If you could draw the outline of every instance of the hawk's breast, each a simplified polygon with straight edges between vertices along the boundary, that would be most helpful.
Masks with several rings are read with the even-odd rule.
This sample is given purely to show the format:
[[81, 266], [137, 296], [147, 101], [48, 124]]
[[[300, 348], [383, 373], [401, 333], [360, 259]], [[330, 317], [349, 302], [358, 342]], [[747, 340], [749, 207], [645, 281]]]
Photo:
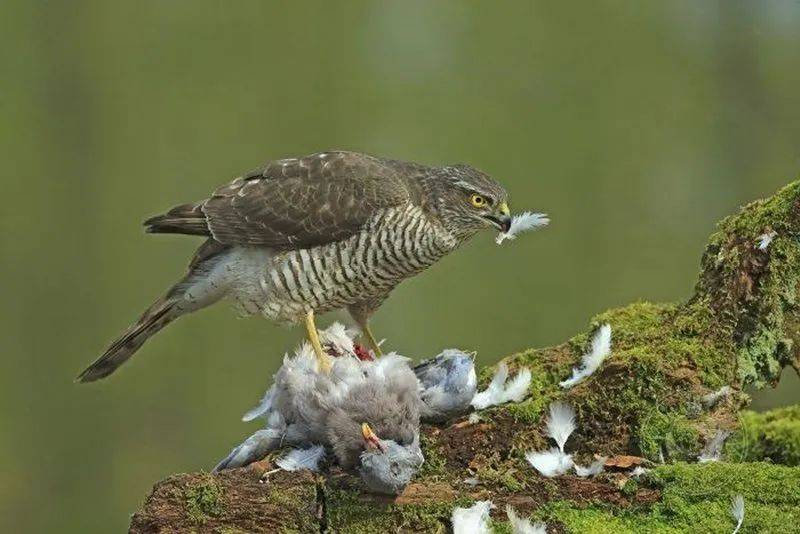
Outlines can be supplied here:
[[342, 308], [366, 299], [385, 296], [401, 281], [429, 267], [457, 246], [457, 240], [439, 223], [430, 219], [418, 206], [384, 209], [370, 220], [360, 232], [344, 240], [306, 249], [295, 250], [277, 254], [268, 266], [261, 282], [263, 303], [260, 307], [263, 314], [273, 320], [295, 322], [300, 320], [310, 308], [319, 313]]

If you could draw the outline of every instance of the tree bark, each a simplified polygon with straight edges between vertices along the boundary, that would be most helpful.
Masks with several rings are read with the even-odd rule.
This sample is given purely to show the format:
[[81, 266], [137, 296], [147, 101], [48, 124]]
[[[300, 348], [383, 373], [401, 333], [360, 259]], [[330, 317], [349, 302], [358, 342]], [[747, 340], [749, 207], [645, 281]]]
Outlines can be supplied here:
[[[424, 467], [410, 487], [396, 500], [363, 493], [354, 477], [333, 468], [324, 475], [277, 473], [261, 484], [258, 475], [270, 466], [270, 458], [251, 467], [218, 474], [177, 474], [157, 484], [141, 509], [132, 517], [131, 532], [330, 532], [447, 531], [453, 507], [489, 498], [496, 506], [492, 514], [498, 530], [506, 529], [504, 505], [511, 504], [521, 513], [547, 522], [549, 531], [606, 532], [660, 530], [728, 531], [734, 526], [728, 512], [731, 495], [744, 494], [747, 512], [746, 528], [788, 532], [800, 517], [800, 409], [786, 410], [780, 438], [763, 445], [768, 432], [747, 428], [735, 434], [726, 459], [737, 463], [694, 464], [699, 452], [718, 431], [736, 432], [742, 422], [758, 420], [739, 413], [749, 400], [742, 387], [776, 384], [784, 367], [792, 366], [800, 373], [800, 320], [797, 303], [800, 272], [800, 182], [792, 183], [767, 200], [754, 202], [721, 222], [706, 248], [694, 294], [687, 302], [672, 304], [637, 303], [604, 312], [593, 319], [588, 330], [560, 345], [513, 354], [504, 360], [512, 370], [526, 366], [534, 373], [528, 400], [487, 410], [475, 424], [462, 417], [441, 426], [423, 426]], [[578, 463], [588, 464], [596, 454], [613, 458], [605, 473], [587, 480], [570, 474], [551, 479], [540, 476], [524, 459], [524, 452], [552, 447], [542, 428], [548, 405], [556, 399], [571, 404], [576, 409], [578, 428], [566, 444]], [[594, 330], [606, 322], [612, 327], [612, 352], [597, 372], [568, 391], [558, 386], [579, 363]], [[630, 469], [640, 463], [653, 469], [638, 479]], [[767, 247], [759, 247], [761, 236], [775, 234]], [[491, 378], [493, 367], [480, 373], [483, 385]], [[781, 466], [759, 462], [764, 458], [785, 463]], [[782, 453], [773, 444], [799, 449]]]

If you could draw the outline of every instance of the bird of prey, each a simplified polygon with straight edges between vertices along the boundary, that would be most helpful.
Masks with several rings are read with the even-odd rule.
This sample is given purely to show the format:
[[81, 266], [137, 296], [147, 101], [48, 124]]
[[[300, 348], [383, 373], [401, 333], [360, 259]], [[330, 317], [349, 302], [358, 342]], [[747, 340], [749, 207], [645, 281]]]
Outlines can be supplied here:
[[419, 442], [419, 418], [420, 402], [417, 380], [406, 359], [393, 353], [371, 360], [359, 360], [353, 350], [352, 341], [339, 324], [320, 332], [321, 341], [331, 353], [340, 355], [333, 358], [330, 372], [324, 371], [309, 344], [305, 342], [291, 358], [287, 356], [274, 378], [274, 382], [259, 405], [244, 416], [245, 421], [261, 416], [266, 422], [266, 427], [249, 437], [216, 466], [215, 471], [243, 466], [262, 459], [267, 453], [284, 445], [298, 446], [323, 445], [333, 452], [336, 463], [346, 469], [356, 471], [367, 488], [375, 493], [400, 494], [424, 461]]
[[505, 189], [486, 174], [465, 164], [434, 167], [339, 150], [270, 162], [220, 188], [204, 201], [181, 205], [144, 222], [148, 232], [203, 236], [206, 240], [192, 257], [187, 274], [108, 347], [105, 353], [77, 377], [87, 383], [108, 376], [133, 355], [153, 335], [179, 317], [208, 306], [224, 298], [232, 299], [244, 314], [259, 313], [276, 322], [304, 324], [312, 347], [325, 369], [332, 365], [321, 348], [314, 315], [338, 309], [347, 309], [377, 354], [381, 353], [367, 321], [400, 282], [424, 270], [484, 228], [509, 230], [511, 222]]
[[473, 357], [469, 354], [456, 349], [447, 349], [437, 356], [419, 363], [412, 368], [418, 380], [421, 403], [421, 418], [426, 421], [440, 422], [462, 413], [468, 409], [477, 389], [477, 380]]

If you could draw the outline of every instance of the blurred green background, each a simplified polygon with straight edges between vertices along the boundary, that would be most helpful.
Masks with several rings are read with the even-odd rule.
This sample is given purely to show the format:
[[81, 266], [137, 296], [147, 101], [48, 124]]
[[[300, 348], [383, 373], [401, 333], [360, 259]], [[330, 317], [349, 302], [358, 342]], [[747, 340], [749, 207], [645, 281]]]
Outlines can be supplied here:
[[[0, 242], [2, 372], [0, 376], [0, 529], [4, 532], [121, 532], [153, 483], [171, 473], [208, 468], [255, 427], [238, 421], [264, 390], [281, 356], [302, 334], [258, 319], [239, 320], [223, 305], [178, 322], [155, 338], [120, 372], [101, 384], [78, 386], [71, 379], [182, 272], [197, 239], [143, 234], [140, 221], [175, 204], [203, 198], [217, 186], [266, 160], [338, 147], [433, 164], [468, 162], [495, 176], [511, 190], [513, 208], [548, 212], [554, 221], [548, 229], [497, 248], [488, 233], [398, 289], [375, 319], [375, 329], [393, 348], [420, 359], [452, 345], [477, 350], [482, 364], [521, 348], [558, 343], [584, 328], [593, 313], [637, 299], [677, 301], [690, 295], [703, 245], [716, 220], [798, 176], [800, 163], [800, 5], [797, 1], [541, 2], [172, 2], [4, 2], [0, 10], [0, 143], [3, 167]], [[758, 396], [761, 407], [798, 400], [798, 382], [787, 375], [780, 388]]]

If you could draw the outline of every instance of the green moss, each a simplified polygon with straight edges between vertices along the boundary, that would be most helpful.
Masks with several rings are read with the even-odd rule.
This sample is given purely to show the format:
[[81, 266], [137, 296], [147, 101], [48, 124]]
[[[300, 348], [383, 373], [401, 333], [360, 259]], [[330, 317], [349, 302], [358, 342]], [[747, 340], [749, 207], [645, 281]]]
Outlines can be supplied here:
[[279, 491], [270, 490], [264, 497], [266, 501], [279, 507], [289, 510], [302, 509], [309, 498], [305, 491], [295, 491], [291, 487], [291, 491], [287, 490]]
[[[730, 341], [715, 328], [715, 316], [705, 303], [697, 301], [686, 305], [661, 304], [637, 302], [625, 307], [607, 311], [592, 319], [590, 332], [576, 336], [564, 344], [552, 348], [524, 351], [505, 359], [512, 372], [523, 365], [532, 371], [531, 395], [524, 401], [489, 410], [483, 414], [488, 420], [499, 414], [513, 416], [521, 431], [514, 436], [514, 449], [547, 443], [540, 435], [542, 420], [549, 404], [562, 398], [576, 408], [585, 449], [610, 453], [636, 449], [651, 459], [658, 459], [661, 451], [676, 459], [687, 458], [696, 454], [701, 446], [698, 436], [707, 432], [707, 419], [699, 418], [699, 392], [718, 388], [735, 380], [731, 356], [735, 351]], [[588, 350], [593, 332], [605, 322], [612, 326], [612, 353], [596, 373], [570, 390], [562, 389], [558, 383], [570, 376], [573, 367], [580, 365], [581, 356]], [[494, 369], [489, 367], [481, 372], [482, 386], [491, 379]]]
[[735, 527], [729, 511], [732, 497], [739, 494], [745, 497], [745, 509], [744, 532], [795, 532], [797, 523], [800, 519], [800, 469], [759, 463], [753, 464], [735, 464], [714, 463], [710, 464], [680, 464], [658, 467], [648, 478], [648, 482], [662, 491], [662, 500], [649, 508], [634, 507], [622, 509], [600, 503], [580, 504], [569, 501], [555, 501], [547, 504], [536, 511], [534, 517], [549, 523], [558, 522], [563, 524], [569, 532], [594, 533], [663, 532], [729, 532]]
[[505, 466], [498, 468], [488, 466], [478, 470], [476, 474], [479, 480], [483, 483], [488, 485], [501, 487], [511, 492], [518, 492], [524, 490], [524, 484], [517, 476], [517, 471], [513, 467]]
[[[797, 288], [800, 281], [800, 243], [797, 238], [800, 231], [800, 211], [798, 205], [800, 182], [794, 182], [768, 199], [754, 202], [743, 208], [740, 213], [724, 219], [719, 225], [719, 230], [711, 236], [703, 258], [703, 271], [697, 287], [698, 298], [704, 298], [715, 311], [721, 329], [729, 331], [737, 343], [738, 378], [741, 383], [762, 386], [777, 380], [783, 367], [792, 360], [791, 347], [796, 341], [796, 331], [788, 326], [796, 323]], [[778, 233], [766, 251], [757, 250], [756, 244], [759, 236], [771, 231]]]
[[728, 441], [726, 445], [726, 456], [733, 461], [747, 461], [770, 460], [777, 463], [795, 466], [800, 465], [800, 405], [796, 405], [761, 413], [746, 411], [740, 414], [741, 427]]
[[327, 493], [327, 526], [329, 532], [346, 532], [350, 534], [409, 531], [420, 532], [445, 533], [453, 508], [457, 506], [468, 506], [473, 501], [468, 498], [447, 499], [440, 503], [420, 504], [406, 504], [380, 503], [372, 499], [363, 499], [358, 491], [347, 489], [330, 489]]
[[446, 475], [446, 466], [447, 462], [445, 457], [440, 452], [437, 443], [426, 434], [421, 434], [420, 439], [420, 443], [425, 460], [421, 468], [418, 473], [419, 477], [428, 478], [432, 480]]
[[633, 496], [638, 492], [639, 484], [637, 480], [633, 478], [627, 480], [621, 489], [622, 494], [629, 497]]
[[[700, 445], [698, 441], [698, 427], [704, 425], [702, 421], [689, 420], [686, 413], [688, 407], [697, 402], [697, 388], [717, 386], [732, 378], [731, 366], [723, 348], [713, 338], [709, 339], [708, 317], [701, 313], [692, 313], [686, 307], [640, 302], [626, 307], [606, 312], [596, 317], [591, 324], [598, 326], [606, 322], [612, 326], [612, 353], [598, 372], [570, 392], [568, 400], [576, 406], [587, 445], [594, 450], [630, 450], [632, 446], [650, 459], [657, 459], [662, 449], [674, 458], [686, 458], [696, 453]], [[591, 381], [603, 380], [603, 387], [592, 387]]]
[[646, 457], [653, 460], [660, 458], [660, 454], [665, 454], [667, 458], [685, 458], [694, 454], [698, 446], [698, 431], [685, 416], [674, 413], [666, 414], [653, 410], [641, 421], [638, 431], [638, 446], [642, 454]]
[[222, 512], [223, 504], [223, 490], [216, 482], [212, 476], [208, 475], [204, 482], [184, 488], [184, 496], [187, 516], [194, 522], [199, 524], [203, 524], [207, 521], [208, 517], [217, 516]]

